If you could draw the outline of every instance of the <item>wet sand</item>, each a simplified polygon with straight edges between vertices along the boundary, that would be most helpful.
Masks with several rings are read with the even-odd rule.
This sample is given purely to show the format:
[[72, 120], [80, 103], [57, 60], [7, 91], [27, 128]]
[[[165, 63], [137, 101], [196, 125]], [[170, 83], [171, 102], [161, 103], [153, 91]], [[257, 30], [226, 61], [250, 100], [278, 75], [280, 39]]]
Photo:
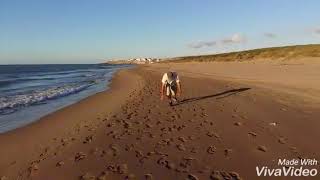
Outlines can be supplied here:
[[257, 179], [256, 166], [277, 167], [278, 158], [313, 158], [320, 160], [320, 144], [316, 142], [320, 137], [319, 125], [320, 107], [315, 105], [317, 100], [308, 100], [310, 107], [303, 100], [303, 95], [299, 98], [283, 91], [271, 90], [252, 82], [238, 81], [210, 76], [207, 72], [195, 72], [176, 66], [170, 66], [180, 71], [183, 90], [179, 105], [169, 106], [167, 101], [159, 101], [159, 85], [162, 73], [167, 71], [167, 65], [151, 65], [129, 70], [123, 70], [117, 74], [112, 83], [111, 90], [90, 97], [80, 102], [52, 114], [31, 125], [0, 135], [0, 177], [12, 179], [137, 179]]

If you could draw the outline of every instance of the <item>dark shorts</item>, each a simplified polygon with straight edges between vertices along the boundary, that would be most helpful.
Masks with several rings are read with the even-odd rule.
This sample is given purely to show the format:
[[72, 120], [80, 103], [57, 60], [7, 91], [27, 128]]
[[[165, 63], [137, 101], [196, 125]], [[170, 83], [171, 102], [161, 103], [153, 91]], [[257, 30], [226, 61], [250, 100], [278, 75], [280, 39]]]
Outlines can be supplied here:
[[169, 96], [175, 96], [177, 92], [177, 87], [176, 83], [171, 84], [171, 86], [168, 82], [166, 85], [166, 95]]

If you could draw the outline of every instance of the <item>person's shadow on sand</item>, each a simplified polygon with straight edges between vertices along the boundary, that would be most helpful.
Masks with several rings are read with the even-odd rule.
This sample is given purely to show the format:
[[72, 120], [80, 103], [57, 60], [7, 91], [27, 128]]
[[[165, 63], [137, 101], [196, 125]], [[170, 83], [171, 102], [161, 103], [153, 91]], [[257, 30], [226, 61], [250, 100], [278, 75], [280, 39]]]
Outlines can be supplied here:
[[171, 106], [175, 106], [196, 101], [205, 99], [214, 97], [218, 97], [216, 98], [219, 99], [225, 98], [232, 95], [245, 91], [252, 89], [250, 88], [238, 88], [240, 89], [236, 89], [228, 90], [223, 92], [210, 95], [198, 97], [188, 98], [189, 99], [184, 99], [173, 105]]

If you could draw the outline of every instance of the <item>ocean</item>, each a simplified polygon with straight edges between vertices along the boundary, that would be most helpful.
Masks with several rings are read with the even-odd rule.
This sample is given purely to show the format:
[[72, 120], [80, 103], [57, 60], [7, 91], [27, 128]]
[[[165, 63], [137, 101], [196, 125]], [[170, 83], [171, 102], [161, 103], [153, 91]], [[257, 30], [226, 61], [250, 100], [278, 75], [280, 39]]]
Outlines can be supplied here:
[[120, 65], [98, 64], [66, 64], [62, 65], [0, 65], [0, 133], [2, 133], [28, 124], [37, 120], [43, 116], [50, 113], [79, 101], [89, 96], [97, 93], [106, 90], [114, 72], [120, 69], [132, 67], [132, 65]]

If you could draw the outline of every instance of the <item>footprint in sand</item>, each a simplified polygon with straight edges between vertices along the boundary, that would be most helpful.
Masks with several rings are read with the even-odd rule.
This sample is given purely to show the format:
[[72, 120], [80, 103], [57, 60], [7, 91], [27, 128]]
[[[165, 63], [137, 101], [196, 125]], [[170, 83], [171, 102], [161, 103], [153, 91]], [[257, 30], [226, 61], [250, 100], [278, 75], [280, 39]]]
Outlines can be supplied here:
[[144, 164], [146, 159], [147, 161], [149, 158], [149, 156], [145, 156], [141, 157], [138, 161], [140, 164]]
[[285, 144], [286, 142], [285, 138], [279, 138], [278, 141], [280, 144]]
[[126, 180], [131, 180], [136, 179], [136, 176], [134, 174], [130, 174], [126, 176], [125, 179]]
[[214, 137], [218, 139], [220, 139], [220, 137], [217, 133], [210, 131], [209, 132], [208, 131], [206, 135], [210, 137]]
[[216, 147], [214, 146], [209, 146], [207, 149], [207, 153], [212, 154], [214, 154], [216, 150]]
[[93, 135], [89, 135], [91, 136], [87, 136], [83, 142], [83, 144], [85, 144], [89, 143], [93, 141]]
[[150, 133], [149, 136], [151, 138], [155, 138], [156, 136], [154, 134]]
[[113, 173], [117, 172], [117, 166], [112, 164], [111, 164], [107, 166], [107, 170], [113, 172]]
[[179, 140], [182, 142], [186, 142], [187, 140], [183, 137], [178, 137], [178, 141]]
[[35, 172], [39, 170], [39, 165], [35, 163], [31, 163], [33, 164], [28, 168], [29, 174], [29, 176], [32, 176]]
[[153, 151], [158, 155], [162, 156], [163, 157], [167, 157], [169, 155], [156, 149]]
[[225, 149], [224, 151], [224, 155], [227, 157], [229, 157], [232, 152], [232, 149]]
[[197, 137], [190, 135], [192, 136], [188, 136], [188, 139], [191, 140], [195, 140], [196, 138]]
[[153, 126], [150, 124], [146, 124], [147, 129], [148, 128], [152, 128]]
[[184, 145], [182, 144], [178, 144], [180, 145], [177, 145], [178, 150], [182, 151], [186, 151], [186, 149]]
[[124, 125], [122, 126], [126, 129], [128, 129], [132, 128], [132, 124], [128, 122], [124, 121]]
[[66, 138], [62, 138], [61, 141], [62, 145], [65, 146], [68, 144], [68, 139]]
[[245, 115], [241, 115], [239, 116], [243, 119], [247, 119], [249, 118]]
[[201, 118], [208, 117], [208, 114], [204, 113], [200, 113], [202, 114], [199, 116], [203, 117]]
[[95, 176], [90, 174], [91, 173], [85, 173], [84, 175], [80, 176], [80, 179], [83, 180], [94, 180], [97, 178]]
[[138, 150], [135, 150], [136, 157], [138, 158], [142, 158], [144, 156], [142, 151]]
[[108, 177], [109, 173], [105, 171], [103, 171], [100, 176], [97, 177], [97, 180], [108, 180], [107, 175]]
[[128, 172], [128, 165], [126, 164], [120, 164], [122, 165], [118, 165], [117, 170], [118, 173], [121, 174], [127, 174]]
[[249, 132], [248, 134], [252, 136], [252, 137], [256, 137], [258, 135], [254, 132]]
[[291, 150], [293, 151], [291, 152], [298, 153], [298, 151], [296, 147], [290, 147], [290, 151]]
[[166, 166], [167, 169], [172, 170], [176, 168], [176, 165], [174, 163], [170, 162], [168, 162]]
[[112, 131], [105, 133], [109, 136], [114, 135], [118, 132], [113, 130]]
[[75, 156], [74, 160], [77, 162], [86, 158], [87, 155], [86, 154], [82, 152], [78, 152]]
[[212, 169], [208, 166], [206, 166], [204, 167], [199, 170], [197, 171], [202, 174], [209, 173], [211, 170]]
[[198, 180], [200, 179], [196, 176], [192, 174], [190, 174], [188, 175], [186, 180]]
[[125, 145], [125, 149], [126, 151], [130, 151], [134, 149], [134, 144], [129, 144], [131, 145], [126, 144], [128, 145]]
[[95, 147], [97, 148], [94, 148], [90, 150], [90, 154], [97, 154], [99, 152], [99, 148]]
[[117, 156], [119, 153], [119, 149], [116, 145], [112, 144], [109, 146], [113, 153], [113, 156]]
[[267, 152], [267, 148], [265, 146], [261, 145], [257, 147], [258, 150], [263, 152]]
[[176, 171], [179, 172], [187, 173], [189, 172], [192, 165], [192, 160], [194, 159], [188, 159], [184, 158], [184, 160], [183, 158], [179, 165], [180, 166], [176, 168]]
[[114, 127], [115, 125], [115, 123], [111, 122], [113, 123], [109, 123], [108, 122], [107, 127]]
[[156, 154], [156, 152], [155, 151], [151, 151], [147, 153], [147, 156], [150, 157]]
[[180, 131], [186, 127], [185, 125], [180, 125], [182, 126], [178, 126], [177, 129], [179, 131]]
[[190, 151], [192, 153], [197, 153], [198, 152], [197, 148], [193, 147], [192, 147]]
[[240, 122], [235, 122], [234, 125], [237, 126], [242, 126], [242, 123]]
[[239, 180], [243, 179], [239, 176], [239, 174], [235, 172], [215, 171], [213, 171], [210, 176], [210, 179], [213, 180], [222, 180], [226, 179]]
[[65, 164], [64, 161], [59, 161], [58, 163], [57, 161], [56, 167], [60, 167], [64, 165]]
[[161, 166], [166, 167], [168, 164], [169, 163], [166, 158], [162, 157], [157, 161], [157, 165], [158, 164]]
[[146, 174], [144, 175], [145, 179], [146, 180], [153, 180], [154, 179], [152, 175], [153, 174]]

